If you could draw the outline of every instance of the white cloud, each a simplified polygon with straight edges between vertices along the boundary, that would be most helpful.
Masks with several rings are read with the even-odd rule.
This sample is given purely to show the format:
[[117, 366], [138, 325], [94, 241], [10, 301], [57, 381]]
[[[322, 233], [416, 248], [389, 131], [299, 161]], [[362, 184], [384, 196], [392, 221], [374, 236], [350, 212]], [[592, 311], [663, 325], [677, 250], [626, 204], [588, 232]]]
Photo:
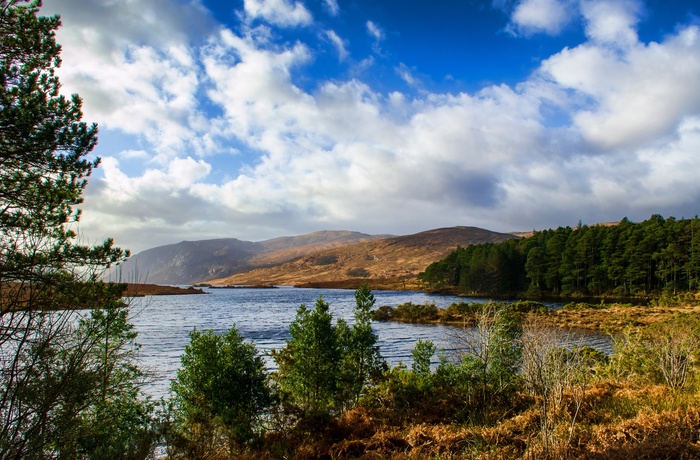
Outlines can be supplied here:
[[567, 49], [547, 60], [542, 67], [543, 72], [553, 79], [558, 86], [572, 90], [594, 102], [580, 106], [573, 111], [573, 123], [585, 140], [602, 150], [643, 145], [651, 140], [671, 135], [684, 118], [700, 111], [700, 89], [687, 82], [700, 81], [700, 29], [696, 26], [689, 26], [662, 43], [638, 44], [622, 54], [605, 46], [586, 44], [573, 49]]
[[381, 47], [381, 43], [384, 39], [385, 35], [383, 30], [376, 24], [372, 21], [368, 20], [366, 23], [367, 33], [374, 39], [372, 47], [373, 51], [377, 54], [382, 54]]
[[120, 152], [119, 156], [125, 159], [147, 159], [150, 157], [149, 153], [144, 150], [127, 150]]
[[325, 4], [328, 11], [331, 15], [332, 16], [336, 16], [340, 13], [340, 8], [337, 2], [337, 0], [324, 0], [324, 4]]
[[296, 2], [292, 3], [286, 0], [244, 0], [244, 8], [247, 15], [252, 19], [261, 18], [275, 25], [285, 27], [292, 27], [310, 25], [313, 21], [312, 15], [301, 2]]
[[598, 43], [611, 44], [621, 47], [628, 47], [636, 44], [638, 39], [636, 29], [641, 11], [641, 6], [637, 0], [581, 0], [581, 9], [586, 25], [586, 34], [593, 41]]
[[350, 55], [346, 48], [346, 42], [337, 35], [337, 33], [332, 30], [328, 30], [324, 32], [326, 36], [337, 49], [338, 55], [340, 61], [344, 61]]
[[571, 0], [520, 0], [512, 13], [510, 26], [511, 30], [524, 34], [543, 33], [554, 35], [558, 34], [572, 19], [575, 13], [574, 2]]
[[402, 80], [412, 87], [416, 87], [419, 86], [419, 80], [413, 76], [411, 69], [402, 62], [398, 67], [395, 68], [396, 73], [400, 76]]
[[[165, 0], [159, 0], [146, 4], [125, 0], [110, 2], [82, 2], [71, 0], [60, 3], [50, 0], [43, 3], [42, 14], [61, 13], [63, 23], [69, 26], [58, 29], [58, 40], [62, 45], [62, 65], [58, 72], [65, 94], [78, 93], [84, 98], [83, 111], [87, 120], [99, 120], [101, 127], [141, 137], [152, 146], [152, 154], [168, 159], [184, 149], [200, 155], [215, 151], [228, 151], [218, 143], [217, 135], [210, 131], [211, 121], [203, 122], [205, 117], [197, 99], [201, 84], [200, 67], [192, 41], [200, 40], [199, 36], [211, 27], [212, 21], [208, 14], [194, 2], [175, 9]], [[103, 17], [109, 17], [110, 21], [102, 21]]]

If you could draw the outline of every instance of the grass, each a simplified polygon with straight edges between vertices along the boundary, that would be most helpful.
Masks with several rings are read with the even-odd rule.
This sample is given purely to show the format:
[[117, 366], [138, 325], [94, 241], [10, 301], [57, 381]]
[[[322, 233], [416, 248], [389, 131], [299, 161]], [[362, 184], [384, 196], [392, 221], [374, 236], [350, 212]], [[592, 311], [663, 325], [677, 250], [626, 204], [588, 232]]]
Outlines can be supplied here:
[[[582, 417], [571, 434], [568, 416], [565, 410], [553, 427], [546, 446], [542, 440], [538, 411], [532, 406], [487, 425], [454, 424], [447, 420], [435, 423], [407, 419], [400, 423], [385, 423], [386, 417], [380, 411], [359, 407], [338, 418], [334, 432], [338, 440], [305, 438], [295, 446], [289, 458], [372, 459], [570, 459], [686, 459], [700, 458], [700, 446], [697, 441], [700, 427], [700, 408], [696, 401], [691, 404], [674, 402], [667, 392], [657, 386], [629, 387], [618, 382], [601, 381], [591, 387], [586, 398]], [[658, 401], [665, 401], [668, 407], [659, 407]]]

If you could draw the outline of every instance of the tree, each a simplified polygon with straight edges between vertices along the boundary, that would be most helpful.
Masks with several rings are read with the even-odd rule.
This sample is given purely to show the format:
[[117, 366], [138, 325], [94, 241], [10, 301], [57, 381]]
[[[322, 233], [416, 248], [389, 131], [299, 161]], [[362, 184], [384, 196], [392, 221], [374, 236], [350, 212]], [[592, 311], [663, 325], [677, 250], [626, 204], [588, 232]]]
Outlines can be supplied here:
[[190, 456], [197, 458], [204, 456], [211, 447], [223, 443], [231, 453], [260, 434], [264, 414], [273, 402], [263, 361], [252, 344], [246, 342], [234, 325], [225, 335], [217, 335], [211, 330], [204, 332], [193, 330], [190, 334], [190, 343], [186, 346], [181, 358], [182, 367], [172, 385], [176, 417], [176, 430], [182, 437], [181, 447]]
[[372, 378], [378, 378], [387, 368], [386, 364], [380, 353], [377, 343], [378, 338], [372, 329], [372, 321], [371, 310], [375, 303], [374, 296], [364, 283], [355, 293], [356, 305], [354, 312], [354, 325], [343, 334], [342, 328], [337, 327], [342, 357], [341, 370], [344, 390], [341, 395], [342, 405], [349, 407], [357, 403], [365, 388], [370, 382]]
[[[290, 337], [285, 348], [272, 354], [279, 368], [277, 378], [281, 389], [291, 405], [300, 409], [303, 416], [312, 419], [325, 419], [334, 410], [339, 386], [339, 366], [341, 355], [336, 330], [332, 323], [332, 315], [329, 310], [329, 305], [320, 297], [312, 311], [303, 304], [298, 308], [295, 319], [289, 326]], [[341, 329], [348, 327], [341, 322]]]
[[[110, 329], [108, 318], [122, 318], [129, 307], [120, 299], [124, 286], [99, 283], [101, 272], [129, 254], [113, 246], [112, 239], [91, 247], [76, 243], [75, 225], [80, 218], [79, 203], [92, 169], [100, 163], [86, 158], [97, 143], [97, 127], [82, 123], [81, 100], [76, 94], [70, 100], [61, 95], [59, 82], [54, 70], [60, 65], [60, 47], [54, 39], [55, 30], [61, 25], [58, 17], [38, 17], [41, 1], [0, 0], [0, 451], [8, 458], [68, 456], [74, 458], [101, 456], [91, 449], [89, 439], [97, 432], [86, 430], [90, 421], [107, 403], [130, 395], [142, 402], [135, 374], [129, 376], [123, 373], [126, 355], [120, 353], [134, 343], [129, 329], [122, 326]], [[118, 443], [113, 436], [105, 439], [117, 446], [122, 440], [132, 447], [124, 445], [121, 453], [113, 453], [106, 456], [117, 458], [131, 451], [134, 442], [142, 442], [125, 436]], [[79, 309], [105, 308], [105, 318]]]
[[520, 316], [513, 307], [503, 304], [485, 303], [475, 315], [476, 326], [462, 329], [454, 329], [450, 333], [455, 349], [460, 360], [463, 373], [468, 375], [468, 380], [478, 387], [481, 398], [482, 409], [486, 408], [489, 398], [495, 398], [506, 394], [514, 389], [518, 372], [521, 366], [522, 353], [521, 338], [522, 329]]
[[355, 405], [372, 378], [378, 378], [386, 369], [386, 365], [379, 351], [378, 339], [371, 326], [371, 309], [376, 301], [366, 285], [362, 285], [355, 293], [356, 305], [354, 313], [354, 323], [351, 328], [342, 318], [333, 326], [329, 305], [319, 297], [314, 310], [310, 310], [304, 305], [299, 306], [295, 320], [289, 325], [290, 337], [285, 348], [274, 352], [273, 356], [279, 367], [276, 377], [287, 403], [287, 410], [299, 410], [302, 416], [313, 422], [322, 421]]
[[436, 350], [436, 347], [433, 342], [429, 340], [424, 341], [419, 338], [411, 352], [413, 358], [412, 369], [413, 373], [422, 378], [428, 377], [431, 373], [431, 360]]

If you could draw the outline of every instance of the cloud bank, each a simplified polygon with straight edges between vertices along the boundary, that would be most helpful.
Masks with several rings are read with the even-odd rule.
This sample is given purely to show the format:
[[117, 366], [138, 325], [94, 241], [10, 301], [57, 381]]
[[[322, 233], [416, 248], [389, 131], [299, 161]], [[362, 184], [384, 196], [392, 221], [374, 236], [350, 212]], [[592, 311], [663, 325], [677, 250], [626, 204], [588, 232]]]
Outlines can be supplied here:
[[[642, 219], [653, 213], [691, 217], [700, 201], [700, 155], [700, 27], [681, 23], [675, 31], [658, 42], [641, 42], [636, 31], [642, 5], [631, 1], [584, 0], [580, 1], [524, 0], [514, 5], [508, 28], [515, 34], [558, 34], [576, 19], [584, 25], [585, 41], [542, 58], [536, 71], [516, 85], [490, 84], [475, 92], [379, 91], [360, 74], [303, 84], [303, 74], [321, 51], [303, 40], [275, 41], [274, 28], [309, 27], [316, 21], [302, 3], [279, 0], [245, 0], [245, 19], [238, 29], [217, 24], [199, 3], [147, 2], [116, 1], [85, 8], [83, 1], [45, 1], [45, 11], [61, 13], [64, 24], [57, 37], [64, 49], [60, 77], [67, 92], [79, 92], [84, 99], [86, 119], [100, 123], [102, 130], [124, 136], [124, 148], [96, 149], [104, 163], [88, 185], [82, 229], [90, 240], [113, 235], [119, 245], [139, 250], [184, 239], [228, 237], [256, 240], [329, 228], [403, 234], [444, 226], [475, 225], [501, 232], [629, 218]], [[321, 28], [324, 40], [331, 43], [341, 61], [349, 58], [348, 41], [331, 29]], [[384, 34], [381, 28], [369, 18], [364, 26], [378, 53]], [[335, 1], [324, 2], [330, 15], [343, 15]], [[96, 26], [93, 18], [106, 15], [117, 19]], [[396, 70], [409, 79], [408, 64]]]

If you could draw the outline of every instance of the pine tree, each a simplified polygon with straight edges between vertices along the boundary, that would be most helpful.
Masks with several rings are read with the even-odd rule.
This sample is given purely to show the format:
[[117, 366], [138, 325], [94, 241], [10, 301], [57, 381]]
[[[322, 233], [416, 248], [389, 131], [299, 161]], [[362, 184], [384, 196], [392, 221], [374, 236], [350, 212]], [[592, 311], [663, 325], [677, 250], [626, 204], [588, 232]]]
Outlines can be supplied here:
[[[89, 176], [100, 161], [86, 159], [97, 143], [97, 127], [82, 122], [81, 101], [77, 94], [68, 99], [60, 94], [60, 84], [55, 72], [60, 63], [60, 48], [54, 37], [60, 18], [38, 16], [41, 1], [0, 0], [0, 352], [3, 358], [0, 367], [0, 450], [5, 458], [84, 457], [101, 458], [89, 441], [97, 433], [89, 422], [104, 404], [126, 394], [136, 397], [139, 392], [137, 380], [118, 378], [127, 357], [119, 352], [134, 343], [127, 327], [109, 328], [107, 318], [89, 314], [89, 309], [104, 308], [112, 319], [126, 313], [127, 307], [120, 299], [124, 286], [109, 286], [98, 281], [101, 271], [128, 255], [109, 240], [95, 246], [78, 245], [74, 228], [80, 217], [79, 204]], [[105, 432], [102, 441], [124, 446], [120, 451], [105, 455], [116, 459], [148, 441], [133, 438], [140, 430], [132, 429], [128, 435]], [[112, 416], [111, 420], [124, 416], [123, 412]]]

